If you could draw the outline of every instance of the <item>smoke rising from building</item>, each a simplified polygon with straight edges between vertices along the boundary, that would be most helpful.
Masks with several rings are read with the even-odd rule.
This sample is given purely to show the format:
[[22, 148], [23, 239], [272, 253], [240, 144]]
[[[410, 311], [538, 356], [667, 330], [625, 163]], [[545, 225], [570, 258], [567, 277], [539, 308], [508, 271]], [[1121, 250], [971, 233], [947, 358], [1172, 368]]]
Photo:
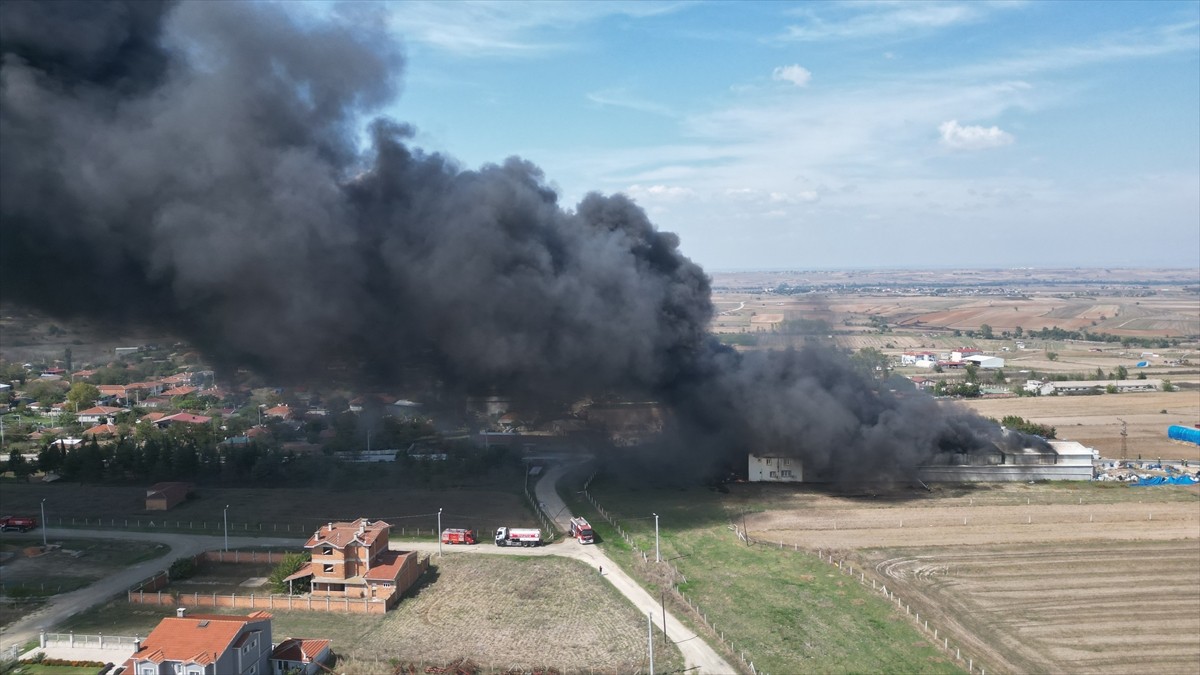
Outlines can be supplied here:
[[11, 2], [0, 5], [0, 217], [3, 229], [0, 276], [6, 298], [58, 314], [159, 327], [188, 339], [216, 363], [289, 376], [334, 364], [383, 381], [418, 362], [465, 391], [494, 388], [550, 398], [600, 392], [651, 395], [669, 404], [690, 447], [742, 451], [764, 446], [803, 456], [807, 466], [836, 478], [873, 467], [880, 475], [902, 475], [940, 449], [982, 447], [1000, 438], [999, 430], [970, 413], [946, 413], [926, 397], [882, 395], [837, 355], [817, 349], [743, 356], [717, 344], [705, 331], [712, 314], [708, 277], [679, 251], [675, 235], [655, 230], [643, 211], [624, 196], [589, 195], [573, 208], [564, 208], [538, 168], [520, 158], [465, 171], [450, 158], [412, 148], [410, 128], [382, 117], [371, 122], [367, 149], [358, 147], [361, 124], [397, 95], [402, 59], [393, 40], [366, 27], [383, 23], [338, 16], [308, 24], [267, 3]]

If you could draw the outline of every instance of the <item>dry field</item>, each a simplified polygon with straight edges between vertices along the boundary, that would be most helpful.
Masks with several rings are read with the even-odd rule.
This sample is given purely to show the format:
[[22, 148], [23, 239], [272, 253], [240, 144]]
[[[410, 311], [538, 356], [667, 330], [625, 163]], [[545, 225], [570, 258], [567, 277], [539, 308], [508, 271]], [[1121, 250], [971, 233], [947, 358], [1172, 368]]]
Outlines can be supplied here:
[[990, 655], [1006, 671], [1024, 673], [1066, 671], [1120, 675], [1133, 672], [1196, 673], [1200, 663], [1200, 545], [1193, 539], [1168, 542], [1111, 543], [1100, 545], [983, 547], [968, 550], [924, 549], [869, 552], [867, 557], [887, 583], [938, 625], [957, 624], [965, 635], [975, 636], [968, 647]]
[[1036, 422], [1054, 426], [1060, 439], [1074, 440], [1097, 450], [1106, 458], [1121, 458], [1121, 420], [1125, 420], [1127, 435], [1127, 455], [1129, 459], [1186, 459], [1200, 463], [1200, 446], [1171, 440], [1166, 435], [1168, 425], [1191, 426], [1200, 422], [1200, 395], [1194, 389], [1170, 392], [1154, 392], [1084, 396], [1059, 396], [968, 400], [961, 403], [985, 416], [1000, 419], [1008, 415], [1017, 415]]
[[987, 484], [973, 487], [936, 486], [933, 493], [839, 496], [816, 491], [746, 487], [739, 496], [749, 508], [766, 508], [745, 518], [752, 536], [789, 547], [830, 552], [850, 559], [856, 568], [874, 569], [877, 579], [934, 624], [952, 632], [951, 639], [982, 660], [988, 672], [1196, 673], [1200, 656], [1200, 488], [1135, 488], [1114, 484]]

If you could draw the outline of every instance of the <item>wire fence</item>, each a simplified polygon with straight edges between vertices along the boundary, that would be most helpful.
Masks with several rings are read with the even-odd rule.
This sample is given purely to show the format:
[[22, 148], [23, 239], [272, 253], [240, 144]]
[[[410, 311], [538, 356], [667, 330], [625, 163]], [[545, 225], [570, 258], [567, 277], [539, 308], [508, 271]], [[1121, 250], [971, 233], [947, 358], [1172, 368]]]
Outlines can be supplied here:
[[[841, 557], [835, 558], [832, 552], [819, 549], [816, 553], [818, 559], [834, 568], [840, 573], [858, 581], [864, 587], [869, 583], [873, 592], [879, 593], [888, 600], [896, 603], [895, 611], [902, 611], [934, 645], [948, 654], [952, 654], [956, 662], [966, 665], [969, 674], [987, 675], [982, 661], [967, 653], [958, 644], [950, 645], [949, 634], [930, 624], [928, 617], [922, 619], [919, 613], [913, 611], [910, 604], [875, 578], [867, 579], [863, 568], [859, 568], [857, 576], [853, 565]], [[747, 532], [736, 524], [731, 522], [728, 527], [745, 543], [797, 554], [812, 554], [806, 549], [802, 549], [796, 544], [788, 545], [781, 541], [769, 541], [750, 537]]]
[[[674, 599], [690, 610], [692, 618], [702, 624], [708, 631], [709, 636], [718, 640], [722, 647], [753, 675], [767, 675], [766, 671], [756, 669], [752, 656], [748, 656], [745, 648], [741, 649], [707, 616], [707, 612], [695, 599], [688, 596], [678, 588], [679, 584], [688, 582], [686, 576], [676, 567], [669, 562], [660, 560], [661, 556], [656, 555], [656, 564], [664, 566], [669, 573], [667, 581], [670, 592]], [[635, 554], [641, 556], [643, 563], [649, 563], [649, 551], [642, 549], [635, 540], [609, 511], [599, 504], [587, 489], [591, 481], [589, 477], [582, 493], [594, 509], [613, 527]]]

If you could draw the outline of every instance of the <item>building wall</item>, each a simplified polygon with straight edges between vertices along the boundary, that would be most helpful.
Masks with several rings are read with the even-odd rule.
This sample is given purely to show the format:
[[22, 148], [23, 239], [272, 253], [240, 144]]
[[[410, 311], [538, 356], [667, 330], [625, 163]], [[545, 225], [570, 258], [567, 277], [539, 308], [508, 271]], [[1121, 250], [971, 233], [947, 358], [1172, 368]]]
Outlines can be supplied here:
[[799, 458], [757, 456], [751, 453], [748, 457], [748, 478], [750, 482], [803, 482], [802, 462]]
[[982, 466], [933, 466], [921, 467], [918, 471], [919, 478], [926, 482], [1005, 482], [1039, 480], [1093, 480], [1093, 469], [1090, 464], [1085, 466], [1079, 465], [1004, 465]]

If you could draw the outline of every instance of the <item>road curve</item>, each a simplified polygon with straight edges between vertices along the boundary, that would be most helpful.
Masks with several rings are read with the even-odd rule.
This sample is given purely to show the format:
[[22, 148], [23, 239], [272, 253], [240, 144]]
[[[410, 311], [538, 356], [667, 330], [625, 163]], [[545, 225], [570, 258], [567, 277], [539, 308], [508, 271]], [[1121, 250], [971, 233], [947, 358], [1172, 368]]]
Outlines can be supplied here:
[[[46, 606], [0, 632], [0, 652], [37, 638], [40, 630], [48, 630], [65, 619], [122, 593], [135, 584], [168, 567], [174, 559], [210, 550], [219, 550], [225, 545], [224, 537], [220, 536], [110, 530], [78, 530], [66, 528], [49, 528], [46, 533], [51, 539], [88, 538], [152, 541], [164, 544], [170, 549], [164, 556], [131, 567], [79, 590], [52, 597]], [[623, 571], [598, 546], [581, 546], [574, 539], [566, 538], [557, 543], [540, 547], [496, 547], [489, 542], [473, 546], [440, 545], [435, 541], [390, 541], [390, 549], [430, 553], [541, 556], [553, 555], [577, 559], [604, 571], [603, 576], [644, 614], [650, 614], [658, 628], [663, 629], [663, 615], [658, 601]], [[668, 637], [673, 635], [689, 670], [706, 675], [722, 675], [738, 672], [701, 638], [690, 635], [680, 638], [681, 624], [669, 611], [666, 615]], [[563, 531], [569, 531], [570, 515], [554, 487], [569, 465], [560, 465], [550, 469], [536, 485], [536, 494], [543, 510]], [[293, 548], [299, 550], [306, 538], [229, 537], [228, 546], [241, 549], [254, 547]]]
[[[46, 605], [0, 632], [0, 653], [14, 646], [20, 646], [38, 637], [40, 631], [48, 630], [65, 619], [123, 593], [131, 586], [167, 568], [177, 558], [194, 555], [207, 550], [220, 550], [224, 545], [224, 537], [220, 536], [108, 530], [78, 530], [66, 528], [48, 528], [46, 534], [48, 538], [60, 540], [86, 538], [149, 541], [162, 543], [170, 548], [164, 556], [135, 565], [78, 590], [51, 597]], [[236, 548], [265, 547], [280, 547], [299, 548], [305, 539], [240, 537], [230, 536], [229, 545]]]
[[[644, 614], [650, 614], [655, 624], [669, 636], [674, 632], [676, 642], [685, 660], [686, 667], [698, 673], [713, 675], [729, 674], [738, 672], [700, 637], [689, 635], [680, 640], [679, 635], [682, 625], [670, 612], [666, 613], [667, 628], [663, 627], [663, 615], [659, 602], [608, 558], [598, 546], [582, 546], [572, 539], [568, 538], [563, 542], [544, 548], [561, 550], [558, 554], [586, 561], [598, 568], [603, 567], [605, 578]], [[569, 532], [569, 522], [571, 515], [567, 513], [565, 504], [556, 491], [557, 482], [570, 466], [560, 464], [549, 470], [536, 486], [535, 493], [542, 509], [563, 531]]]

